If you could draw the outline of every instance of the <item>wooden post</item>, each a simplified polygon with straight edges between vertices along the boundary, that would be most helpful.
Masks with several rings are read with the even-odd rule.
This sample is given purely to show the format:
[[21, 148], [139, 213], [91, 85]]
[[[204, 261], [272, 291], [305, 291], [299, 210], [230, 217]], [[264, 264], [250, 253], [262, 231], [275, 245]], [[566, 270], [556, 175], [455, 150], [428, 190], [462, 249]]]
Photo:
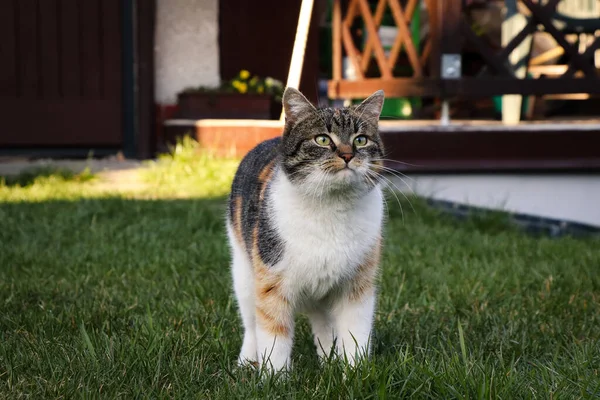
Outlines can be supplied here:
[[332, 40], [333, 58], [332, 62], [333, 70], [332, 72], [333, 80], [339, 82], [342, 78], [342, 47], [341, 28], [342, 20], [340, 0], [334, 0], [333, 7], [333, 19]]
[[[297, 89], [299, 86], [304, 60], [305, 49], [310, 25], [314, 0], [302, 0], [296, 33], [286, 86], [287, 87], [292, 87]], [[283, 122], [285, 114], [283, 109], [279, 120]]]

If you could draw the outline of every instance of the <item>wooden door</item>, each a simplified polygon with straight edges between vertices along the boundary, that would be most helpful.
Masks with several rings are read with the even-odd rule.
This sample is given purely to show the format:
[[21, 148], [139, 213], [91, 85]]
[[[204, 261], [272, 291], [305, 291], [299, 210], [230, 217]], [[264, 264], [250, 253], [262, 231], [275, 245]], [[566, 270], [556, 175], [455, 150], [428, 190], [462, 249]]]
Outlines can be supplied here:
[[89, 146], [108, 147], [121, 146], [123, 141], [122, 80], [122, 9], [120, 0], [1, 0], [0, 5], [0, 147], [66, 147]]

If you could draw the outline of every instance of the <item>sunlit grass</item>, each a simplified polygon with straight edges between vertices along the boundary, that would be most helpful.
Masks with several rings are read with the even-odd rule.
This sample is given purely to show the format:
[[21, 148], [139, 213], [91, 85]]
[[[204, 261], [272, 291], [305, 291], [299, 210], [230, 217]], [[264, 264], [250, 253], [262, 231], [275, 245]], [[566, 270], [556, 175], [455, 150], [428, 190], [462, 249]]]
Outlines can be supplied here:
[[197, 143], [187, 137], [174, 146], [171, 153], [160, 156], [157, 161], [150, 162], [148, 169], [142, 172], [142, 179], [151, 186], [150, 193], [160, 196], [177, 197], [210, 197], [226, 195], [229, 191], [232, 180], [240, 160], [219, 158], [206, 152], [200, 152]]
[[109, 182], [100, 175], [93, 175], [88, 167], [78, 172], [50, 167], [35, 168], [26, 170], [18, 176], [0, 177], [0, 201], [40, 201], [61, 199], [72, 200], [83, 198], [123, 197], [128, 198], [172, 198], [211, 197], [222, 196], [228, 193], [239, 160], [228, 158], [220, 158], [200, 149], [198, 143], [187, 137], [180, 141], [167, 153], [160, 155], [157, 160], [145, 162], [144, 167], [134, 172], [133, 184], [123, 185], [118, 182]]
[[318, 364], [306, 320], [299, 317], [294, 353], [294, 370], [284, 381], [261, 377], [251, 370], [234, 368], [241, 341], [240, 323], [230, 287], [229, 254], [223, 223], [225, 199], [237, 162], [204, 155], [189, 140], [138, 173], [140, 185], [126, 188], [106, 184], [101, 175], [47, 173], [0, 186], [0, 398], [199, 398], [203, 399], [314, 398], [328, 399], [375, 398], [598, 398], [600, 391], [600, 239], [530, 237], [513, 229], [496, 214], [459, 222], [431, 209], [422, 200], [411, 198], [414, 208], [403, 202], [403, 217], [395, 198], [390, 195], [372, 360], [352, 371], [337, 363]]

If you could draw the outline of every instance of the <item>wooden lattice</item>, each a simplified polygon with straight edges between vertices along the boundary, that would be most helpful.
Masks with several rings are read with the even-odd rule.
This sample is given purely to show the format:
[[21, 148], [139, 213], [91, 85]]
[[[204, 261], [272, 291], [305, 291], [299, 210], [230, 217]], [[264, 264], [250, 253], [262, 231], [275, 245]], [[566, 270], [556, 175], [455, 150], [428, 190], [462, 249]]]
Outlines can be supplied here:
[[[423, 66], [430, 52], [431, 47], [428, 42], [421, 57], [412, 39], [409, 25], [420, 0], [408, 0], [404, 9], [400, 4], [399, 0], [379, 0], [374, 13], [372, 14], [367, 0], [350, 0], [346, 13], [342, 19], [340, 0], [334, 0], [334, 36], [342, 39], [338, 41], [334, 40], [334, 52], [337, 45], [337, 56], [334, 60], [334, 79], [340, 79], [342, 75], [341, 56], [341, 48], [339, 42], [343, 43], [343, 47], [354, 69], [358, 80], [364, 79], [372, 54], [376, 60], [382, 79], [392, 79], [394, 67], [402, 50], [405, 51], [413, 71], [413, 77], [423, 77]], [[389, 6], [398, 34], [387, 57], [378, 33], [385, 12]], [[362, 18], [368, 35], [368, 39], [362, 51], [356, 48], [352, 39], [350, 28], [356, 16]]]
[[[383, 89], [389, 97], [415, 96], [448, 98], [454, 96], [487, 96], [503, 94], [533, 95], [579, 93], [600, 94], [600, 78], [593, 62], [594, 53], [600, 49], [600, 37], [596, 37], [593, 43], [582, 53], [567, 38], [567, 32], [554, 24], [554, 19], [561, 18], [572, 25], [593, 28], [598, 22], [597, 17], [584, 20], [564, 19], [557, 11], [557, 5], [562, 0], [505, 0], [519, 2], [527, 11], [527, 24], [501, 49], [497, 50], [474, 32], [464, 16], [464, 0], [423, 0], [428, 13], [429, 33], [420, 55], [413, 41], [409, 28], [414, 11], [420, 5], [418, 0], [402, 0], [403, 7], [400, 0], [378, 0], [375, 10], [371, 11], [367, 0], [350, 0], [343, 14], [340, 0], [333, 0], [333, 69], [332, 79], [328, 84], [328, 93], [331, 98], [358, 98], [366, 96], [379, 89]], [[529, 36], [540, 29], [549, 33], [556, 41], [568, 59], [568, 65], [557, 79], [519, 79], [515, 73], [519, 66], [510, 63], [510, 55]], [[445, 54], [458, 54], [462, 52], [464, 40], [471, 42], [487, 65], [488, 73], [454, 79], [445, 77], [442, 70], [441, 57]], [[390, 52], [386, 55], [378, 33], [385, 12], [389, 7], [398, 32]], [[356, 18], [362, 18], [368, 37], [362, 49], [355, 47], [351, 33], [351, 25]], [[395, 65], [403, 50], [412, 68], [412, 76], [394, 76]], [[342, 72], [342, 57], [344, 50], [355, 72], [354, 79], [344, 78]], [[380, 76], [367, 75], [367, 70], [373, 58], [380, 72]]]

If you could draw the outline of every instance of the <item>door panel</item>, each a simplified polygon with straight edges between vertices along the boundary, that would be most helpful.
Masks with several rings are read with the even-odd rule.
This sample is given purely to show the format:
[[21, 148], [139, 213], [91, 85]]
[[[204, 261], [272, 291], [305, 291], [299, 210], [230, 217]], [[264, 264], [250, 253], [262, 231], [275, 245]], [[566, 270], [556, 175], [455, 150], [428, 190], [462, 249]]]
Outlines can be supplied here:
[[24, 147], [121, 146], [123, 141], [122, 122], [122, 37], [121, 8], [119, 0], [2, 0], [0, 4], [0, 60], [0, 112], [2, 123], [0, 127], [0, 147]]

